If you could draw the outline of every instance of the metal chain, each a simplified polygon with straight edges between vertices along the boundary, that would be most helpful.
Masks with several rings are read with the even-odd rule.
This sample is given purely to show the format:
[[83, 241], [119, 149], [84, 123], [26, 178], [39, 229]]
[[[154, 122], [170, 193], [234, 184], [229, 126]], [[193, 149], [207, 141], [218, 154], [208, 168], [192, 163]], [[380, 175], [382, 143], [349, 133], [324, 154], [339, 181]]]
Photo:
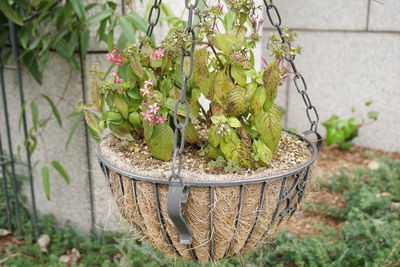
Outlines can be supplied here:
[[[161, 11], [161, 4], [162, 0], [155, 0], [154, 3], [149, 12], [148, 21], [148, 27], [146, 32], [146, 36], [151, 37], [153, 33], [154, 28], [158, 23], [160, 17]], [[143, 40], [140, 44], [139, 48], [141, 49], [143, 45]]]
[[[314, 105], [313, 105], [307, 92], [307, 85], [304, 78], [297, 70], [296, 66], [294, 62], [295, 58], [295, 54], [291, 56], [286, 56], [285, 59], [291, 66], [294, 73], [295, 73], [294, 82], [296, 89], [301, 96], [306, 106], [306, 114], [311, 126], [309, 131], [310, 131], [318, 135], [317, 131], [319, 120], [319, 116], [317, 111]], [[286, 43], [291, 48], [291, 43], [285, 40], [283, 36], [283, 31], [281, 26], [282, 20], [279, 12], [277, 8], [273, 3], [273, 0], [263, 0], [266, 7], [267, 16], [272, 26], [274, 26], [278, 32], [281, 39], [282, 43]]]
[[[180, 75], [182, 80], [182, 84], [180, 97], [177, 101], [174, 108], [174, 114], [173, 118], [175, 127], [174, 136], [174, 150], [172, 164], [172, 173], [170, 179], [178, 179], [182, 182], [181, 176], [183, 153], [185, 142], [185, 135], [186, 127], [189, 122], [189, 104], [186, 98], [186, 93], [188, 81], [192, 77], [194, 58], [193, 58], [195, 46], [195, 33], [192, 27], [193, 21], [193, 17], [194, 11], [198, 4], [199, 0], [195, 0], [194, 4], [189, 4], [189, 0], [185, 0], [185, 6], [188, 11], [188, 15], [187, 26], [185, 29], [186, 33], [191, 39], [190, 49], [182, 48], [182, 53], [180, 61]], [[178, 111], [179, 105], [185, 105], [185, 120], [182, 124], [178, 120]], [[185, 73], [184, 68], [185, 58], [189, 56], [189, 69], [187, 73]], [[175, 167], [177, 162], [177, 168]]]

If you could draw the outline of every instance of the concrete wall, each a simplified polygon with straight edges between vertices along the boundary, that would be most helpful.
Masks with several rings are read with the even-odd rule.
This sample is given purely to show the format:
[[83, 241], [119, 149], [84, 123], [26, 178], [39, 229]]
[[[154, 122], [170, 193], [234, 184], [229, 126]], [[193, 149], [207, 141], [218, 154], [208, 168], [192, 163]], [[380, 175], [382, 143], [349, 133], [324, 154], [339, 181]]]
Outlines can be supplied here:
[[[400, 94], [396, 92], [399, 80], [400, 66], [396, 59], [400, 58], [400, 20], [397, 14], [400, 9], [400, 2], [396, 0], [380, 0], [381, 4], [377, 1], [359, 0], [346, 1], [314, 0], [291, 1], [287, 0], [274, 0], [281, 13], [283, 25], [287, 25], [298, 32], [298, 44], [303, 47], [303, 54], [296, 59], [297, 66], [306, 79], [312, 100], [318, 109], [322, 121], [334, 113], [343, 116], [350, 116], [352, 106], [362, 108], [362, 103], [370, 100], [374, 101], [373, 108], [379, 111], [381, 115], [378, 122], [364, 128], [356, 142], [362, 145], [381, 148], [394, 151], [400, 151], [400, 144], [398, 138], [400, 115], [397, 105], [400, 101]], [[63, 180], [54, 173], [51, 178], [51, 187], [52, 201], [47, 201], [44, 197], [39, 169], [34, 172], [36, 197], [40, 213], [54, 213], [59, 222], [69, 219], [83, 231], [90, 230], [94, 218], [95, 227], [101, 229], [116, 230], [121, 228], [121, 221], [102, 173], [97, 164], [93, 140], [88, 143], [83, 126], [78, 128], [69, 150], [65, 151], [63, 147], [73, 120], [65, 120], [62, 130], [52, 123], [40, 142], [44, 143], [35, 154], [34, 159], [47, 160], [58, 159], [68, 170], [71, 176], [71, 185], [66, 185]], [[48, 68], [44, 75], [44, 86], [39, 86], [24, 69], [23, 79], [27, 100], [37, 99], [42, 92], [59, 96], [61, 91], [65, 91], [65, 101], [60, 102], [59, 107], [64, 116], [73, 111], [75, 104], [87, 94], [89, 81], [85, 80], [83, 88], [80, 73], [73, 73], [63, 59], [54, 54], [50, 58]], [[287, 125], [301, 130], [307, 128], [305, 109], [291, 82], [281, 87], [277, 103], [287, 108]], [[21, 142], [21, 134], [17, 126], [20, 107], [18, 101], [15, 74], [7, 69], [5, 73], [11, 116], [14, 145]], [[106, 67], [105, 52], [106, 46], [99, 45], [92, 37], [90, 48], [90, 52], [84, 65], [87, 67], [96, 62]], [[4, 115], [2, 111], [0, 117], [2, 138], [5, 142]], [[40, 113], [50, 112], [47, 105], [42, 100], [40, 107]], [[264, 24], [264, 37], [273, 30], [269, 27], [267, 18]], [[145, 3], [134, 8], [143, 13]], [[257, 51], [258, 59], [263, 51], [261, 45]], [[24, 190], [27, 195], [29, 187], [25, 186]], [[175, 7], [176, 14], [182, 14]], [[266, 37], [262, 42], [265, 46]], [[158, 34], [165, 31], [161, 29]]]
[[[296, 58], [297, 67], [306, 79], [312, 101], [319, 111], [320, 120], [324, 121], [333, 114], [345, 117], [354, 115], [365, 116], [366, 112], [363, 102], [373, 101], [372, 109], [379, 111], [380, 116], [378, 121], [362, 128], [359, 137], [354, 141], [360, 145], [384, 149], [390, 151], [400, 151], [399, 134], [400, 112], [398, 108], [400, 97], [398, 86], [400, 79], [400, 49], [400, 18], [397, 14], [400, 10], [400, 0], [354, 0], [350, 1], [344, 0], [333, 1], [325, 0], [305, 0], [299, 1], [282, 0], [274, 1], [280, 11], [283, 23], [298, 33], [298, 44], [303, 47], [303, 53]], [[302, 130], [308, 127], [303, 101], [295, 89], [294, 85], [291, 80], [281, 91], [279, 97], [279, 103], [288, 109], [287, 126]], [[273, 30], [266, 21], [264, 27], [265, 36]], [[351, 111], [353, 106], [358, 111], [353, 115]], [[319, 130], [324, 133], [323, 125]]]

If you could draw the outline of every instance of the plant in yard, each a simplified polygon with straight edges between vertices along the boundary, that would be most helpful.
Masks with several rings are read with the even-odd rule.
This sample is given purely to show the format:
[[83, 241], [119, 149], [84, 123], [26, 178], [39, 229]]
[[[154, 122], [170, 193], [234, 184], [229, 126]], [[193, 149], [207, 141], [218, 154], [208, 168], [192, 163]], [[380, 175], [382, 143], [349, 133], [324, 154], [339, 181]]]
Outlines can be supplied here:
[[[284, 44], [274, 34], [270, 35], [270, 44], [272, 59], [267, 63], [264, 57], [264, 66], [262, 70], [257, 70], [253, 51], [260, 38], [259, 32], [263, 21], [254, 15], [257, 8], [252, 1], [226, 1], [227, 7], [220, 4], [196, 12], [198, 21], [192, 28], [198, 33], [195, 41], [197, 48], [194, 52], [193, 78], [188, 81], [187, 96], [190, 108], [189, 119], [185, 139], [188, 144], [199, 145], [199, 129], [201, 124], [207, 128], [207, 140], [205, 144], [200, 144], [206, 157], [214, 160], [220, 157], [241, 167], [255, 169], [261, 166], [269, 166], [281, 137], [282, 127], [280, 110], [274, 103], [277, 91], [288, 71], [283, 65], [283, 58], [299, 54], [301, 48]], [[144, 139], [154, 157], [166, 161], [170, 159], [173, 151], [174, 125], [173, 116], [175, 103], [180, 96], [182, 83], [179, 71], [181, 49], [187, 48], [188, 38], [182, 27], [178, 26], [172, 28], [160, 47], [155, 46], [146, 41], [140, 50], [136, 45], [128, 45], [122, 52], [116, 48], [106, 58], [117, 66], [117, 71], [107, 75], [99, 70], [98, 65], [92, 66], [92, 104], [79, 106], [84, 111], [87, 124], [96, 132], [100, 133], [107, 128], [117, 137], [122, 140]], [[296, 35], [285, 27], [283, 38], [289, 42], [293, 41]], [[178, 122], [185, 121], [185, 107], [178, 105]], [[203, 106], [199, 100], [202, 95], [210, 101], [209, 108]], [[184, 61], [183, 69], [189, 70], [189, 62]]]
[[[375, 121], [378, 119], [379, 113], [375, 111], [368, 111], [367, 116], [369, 120], [354, 118], [356, 117], [352, 117], [348, 119], [341, 119], [338, 115], [333, 115], [327, 120], [323, 124], [326, 128], [327, 133], [326, 136], [326, 141], [328, 145], [338, 144], [340, 150], [349, 150], [352, 144], [352, 140], [358, 136], [359, 132], [359, 128]], [[368, 107], [373, 103], [369, 101], [363, 104]], [[352, 110], [353, 114], [355, 112], [354, 107]]]

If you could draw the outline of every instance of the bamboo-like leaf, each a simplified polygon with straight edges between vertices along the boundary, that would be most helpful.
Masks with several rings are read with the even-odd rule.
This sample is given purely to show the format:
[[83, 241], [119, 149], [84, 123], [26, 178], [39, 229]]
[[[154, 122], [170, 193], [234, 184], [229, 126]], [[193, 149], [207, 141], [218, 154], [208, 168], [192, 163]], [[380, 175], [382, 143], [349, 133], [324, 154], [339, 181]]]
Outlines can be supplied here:
[[106, 9], [99, 12], [88, 18], [87, 22], [89, 25], [92, 24], [100, 22], [105, 19], [112, 15], [112, 11], [108, 9]]
[[133, 25], [144, 33], [146, 33], [148, 25], [148, 23], [143, 19], [144, 18], [135, 12], [133, 11], [127, 15], [127, 17]]
[[35, 130], [37, 130], [39, 126], [39, 112], [37, 104], [35, 101], [32, 101], [30, 105], [32, 118], [32, 123]]
[[118, 22], [122, 29], [127, 41], [130, 43], [136, 42], [135, 41], [135, 31], [132, 25], [129, 20], [126, 16], [121, 16], [120, 18], [119, 16]]
[[42, 98], [43, 96], [49, 104], [51, 108], [52, 112], [56, 119], [59, 126], [62, 126], [62, 120], [61, 115], [57, 107], [50, 97], [49, 97], [46, 95], [42, 94]]
[[48, 200], [50, 200], [50, 183], [49, 170], [47, 166], [43, 166], [41, 170], [42, 180], [43, 188], [45, 195]]
[[70, 179], [68, 174], [62, 166], [58, 161], [52, 161], [51, 163], [54, 168], [62, 177], [67, 184], [71, 183], [70, 182]]
[[18, 15], [14, 9], [10, 6], [7, 0], [1, 0], [0, 3], [0, 9], [5, 16], [13, 22], [21, 26], [25, 25], [24, 24], [22, 20]]
[[73, 8], [79, 19], [81, 22], [85, 17], [85, 9], [83, 3], [83, 1], [79, 0], [70, 0], [71, 3]]
[[71, 127], [71, 128], [69, 132], [67, 140], [65, 144], [65, 150], [67, 150], [70, 143], [71, 143], [72, 139], [73, 136], [75, 132], [78, 127], [82, 122], [82, 121], [83, 120], [79, 119], [75, 121]]
[[148, 144], [151, 152], [151, 155], [156, 158], [166, 161], [170, 160], [173, 150], [173, 143], [174, 133], [168, 123], [162, 123], [156, 125], [153, 129], [152, 135], [150, 139]]

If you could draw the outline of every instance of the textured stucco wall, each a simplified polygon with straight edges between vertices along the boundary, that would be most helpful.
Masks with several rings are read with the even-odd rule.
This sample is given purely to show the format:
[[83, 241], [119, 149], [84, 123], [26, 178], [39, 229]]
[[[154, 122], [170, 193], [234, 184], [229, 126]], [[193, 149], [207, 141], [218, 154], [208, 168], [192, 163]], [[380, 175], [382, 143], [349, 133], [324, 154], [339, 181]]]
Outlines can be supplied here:
[[[400, 0], [380, 0], [381, 3], [371, 0], [334, 0], [274, 0], [281, 13], [283, 25], [287, 25], [298, 32], [298, 44], [303, 47], [303, 54], [296, 58], [297, 66], [306, 79], [312, 100], [318, 109], [322, 121], [334, 113], [344, 116], [350, 116], [352, 105], [362, 111], [362, 103], [370, 100], [374, 101], [373, 108], [380, 112], [379, 121], [362, 129], [360, 137], [355, 141], [359, 144], [394, 151], [400, 151], [399, 134], [400, 113], [397, 108], [400, 98], [397, 87], [400, 80], [400, 65], [397, 60], [400, 56], [400, 20], [397, 14], [400, 10]], [[41, 141], [46, 143], [47, 151], [40, 146], [33, 159], [50, 160], [57, 159], [67, 168], [71, 176], [71, 185], [66, 185], [62, 179], [56, 175], [51, 176], [51, 187], [52, 201], [47, 201], [44, 197], [39, 169], [34, 173], [36, 196], [40, 213], [54, 213], [59, 222], [69, 219], [82, 230], [87, 232], [91, 227], [91, 209], [95, 216], [95, 227], [99, 229], [116, 230], [121, 228], [121, 221], [102, 173], [97, 164], [95, 153], [95, 144], [92, 140], [87, 145], [84, 128], [82, 124], [78, 129], [68, 151], [64, 151], [64, 144], [73, 120], [65, 120], [62, 130], [53, 123]], [[44, 78], [44, 84], [41, 88], [25, 70], [23, 77], [27, 101], [34, 99], [42, 92], [59, 95], [65, 89], [65, 100], [59, 104], [60, 111], [65, 115], [73, 111], [78, 100], [84, 98], [80, 73], [73, 73], [64, 60], [52, 53]], [[280, 88], [278, 103], [287, 108], [287, 126], [301, 130], [307, 127], [304, 105], [291, 82]], [[14, 71], [6, 70], [6, 83], [11, 114], [12, 130], [15, 147], [21, 140], [21, 134], [18, 130], [17, 123], [20, 111]], [[103, 66], [107, 65], [105, 58], [105, 46], [98, 44], [93, 36], [85, 66], [98, 62]], [[1, 106], [0, 120], [2, 137], [5, 143], [4, 114]], [[264, 44], [271, 29], [266, 18], [264, 25]], [[176, 1], [168, 0], [174, 11], [180, 15], [182, 8], [178, 8]], [[146, 4], [136, 1], [139, 6], [133, 7], [141, 14]], [[44, 113], [49, 111], [46, 103], [42, 101], [40, 111]], [[91, 176], [93, 193], [91, 206], [89, 175]], [[260, 57], [263, 51], [261, 44], [255, 56]], [[156, 34], [165, 33], [165, 29], [157, 29]], [[86, 95], [89, 81], [85, 80]], [[25, 186], [24, 190], [27, 195], [29, 187]], [[88, 145], [89, 155], [85, 154]]]
[[[322, 0], [305, 0], [299, 1], [282, 0], [274, 1], [281, 12], [283, 23], [298, 33], [298, 44], [303, 47], [303, 53], [296, 58], [297, 67], [306, 79], [311, 99], [318, 110], [322, 122], [334, 114], [345, 117], [352, 116], [351, 110], [354, 106], [357, 111], [355, 115], [365, 116], [366, 110], [362, 103], [369, 101], [373, 101], [372, 109], [379, 111], [380, 116], [378, 121], [362, 128], [359, 137], [354, 141], [360, 145], [384, 149], [390, 151], [400, 151], [399, 130], [400, 112], [398, 108], [400, 97], [398, 86], [400, 79], [400, 65], [398, 61], [400, 57], [400, 20], [398, 14], [400, 10], [400, 0], [355, 0], [351, 1], [343, 0], [336, 1]], [[279, 103], [288, 109], [287, 126], [302, 130], [308, 127], [303, 103], [294, 86], [292, 80], [280, 91]], [[273, 30], [266, 22], [264, 30], [266, 37]], [[324, 128], [320, 125], [320, 131], [324, 134]]]

